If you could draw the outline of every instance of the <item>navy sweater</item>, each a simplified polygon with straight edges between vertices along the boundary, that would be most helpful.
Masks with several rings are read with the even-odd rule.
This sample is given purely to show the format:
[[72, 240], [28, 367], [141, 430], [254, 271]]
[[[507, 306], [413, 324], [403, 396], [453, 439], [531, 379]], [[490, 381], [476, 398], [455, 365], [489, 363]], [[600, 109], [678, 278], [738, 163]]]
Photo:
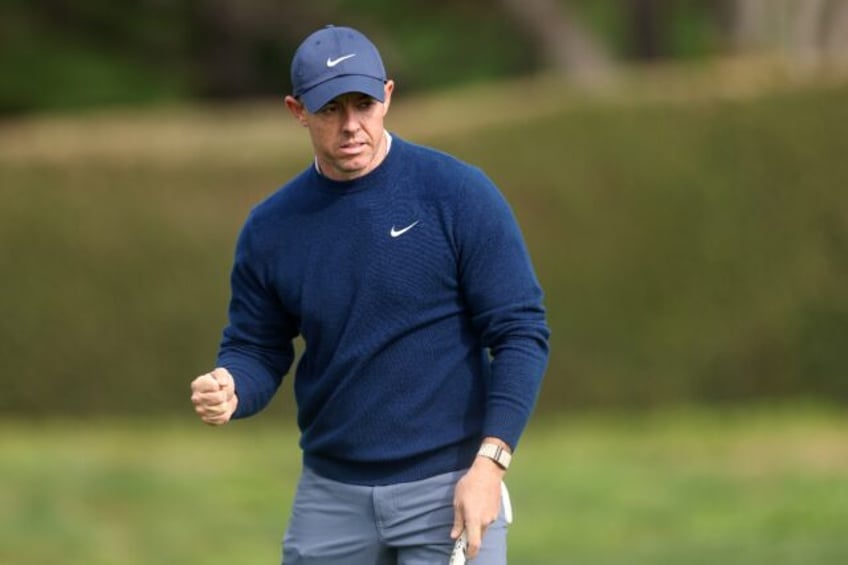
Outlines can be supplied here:
[[233, 373], [239, 402], [235, 418], [253, 415], [268, 403], [294, 360], [292, 340], [300, 334], [306, 344], [293, 381], [305, 464], [325, 477], [344, 482], [375, 485], [415, 480], [469, 466], [483, 437], [495, 435], [515, 447], [533, 409], [546, 364], [548, 332], [540, 289], [514, 216], [502, 195], [480, 170], [434, 150], [394, 137], [390, 153], [377, 169], [358, 179], [339, 183], [322, 176], [311, 166], [252, 210], [239, 237], [231, 279], [232, 299], [217, 364]]

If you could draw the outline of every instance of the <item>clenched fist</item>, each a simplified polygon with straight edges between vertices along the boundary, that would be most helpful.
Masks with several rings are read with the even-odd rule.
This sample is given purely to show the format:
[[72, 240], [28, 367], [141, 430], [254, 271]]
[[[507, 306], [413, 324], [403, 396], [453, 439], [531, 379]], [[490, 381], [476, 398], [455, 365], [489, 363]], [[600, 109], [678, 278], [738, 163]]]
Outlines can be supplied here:
[[195, 408], [195, 412], [199, 415], [202, 421], [211, 425], [222, 425], [229, 421], [236, 409], [238, 403], [238, 399], [235, 393], [235, 385], [232, 375], [225, 368], [216, 368], [212, 372], [199, 376], [191, 382], [191, 400]]

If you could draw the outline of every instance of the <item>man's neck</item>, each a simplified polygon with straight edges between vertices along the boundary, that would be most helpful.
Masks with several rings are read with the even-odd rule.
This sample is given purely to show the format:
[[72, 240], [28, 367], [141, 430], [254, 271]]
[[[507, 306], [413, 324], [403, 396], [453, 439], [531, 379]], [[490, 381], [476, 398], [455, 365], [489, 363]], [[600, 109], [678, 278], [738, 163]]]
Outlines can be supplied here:
[[[392, 137], [390, 133], [386, 130], [384, 130], [383, 142], [385, 146], [385, 150], [383, 154], [383, 159], [380, 160], [382, 162], [389, 153], [392, 143]], [[321, 170], [318, 159], [317, 154], [314, 158], [314, 166], [317, 173], [322, 176], [325, 176]]]

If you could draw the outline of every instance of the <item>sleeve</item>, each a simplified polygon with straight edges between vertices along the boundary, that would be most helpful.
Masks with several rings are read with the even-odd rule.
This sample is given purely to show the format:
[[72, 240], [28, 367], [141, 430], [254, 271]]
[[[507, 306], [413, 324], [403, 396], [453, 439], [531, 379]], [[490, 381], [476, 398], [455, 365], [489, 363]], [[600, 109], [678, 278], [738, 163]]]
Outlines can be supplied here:
[[272, 398], [290, 367], [294, 358], [294, 350], [292, 341], [297, 334], [296, 323], [283, 309], [251, 247], [251, 234], [249, 220], [240, 234], [236, 249], [234, 264], [231, 275], [231, 297], [229, 307], [229, 323], [224, 332], [217, 359], [217, 365], [226, 368], [233, 376], [239, 402], [234, 418], [248, 417], [262, 410]]
[[515, 449], [535, 405], [547, 363], [549, 330], [546, 320], [542, 291], [517, 222], [509, 205], [498, 189], [482, 172], [475, 168], [470, 173], [460, 192], [455, 230], [459, 247], [459, 275], [464, 297], [471, 313], [473, 326], [490, 355], [491, 365], [483, 435], [501, 438]]

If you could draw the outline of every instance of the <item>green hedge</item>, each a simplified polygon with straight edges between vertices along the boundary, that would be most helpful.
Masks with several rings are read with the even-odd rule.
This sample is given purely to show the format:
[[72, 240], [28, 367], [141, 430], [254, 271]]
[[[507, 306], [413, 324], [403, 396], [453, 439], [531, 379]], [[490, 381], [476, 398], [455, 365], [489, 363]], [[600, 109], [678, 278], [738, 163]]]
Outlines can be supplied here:
[[[546, 292], [552, 330], [552, 356], [541, 402], [543, 412], [567, 406], [638, 406], [695, 401], [711, 402], [794, 395], [848, 399], [844, 349], [848, 332], [848, 158], [848, 85], [769, 95], [755, 100], [626, 105], [566, 102], [556, 115], [424, 140], [482, 166], [506, 192], [522, 224]], [[187, 160], [161, 163], [132, 159], [0, 160], [0, 302], [0, 349], [5, 384], [0, 406], [5, 414], [155, 413], [188, 410], [188, 381], [212, 363], [225, 316], [231, 254], [236, 233], [249, 208], [309, 160], [300, 144], [282, 157], [246, 161], [201, 154]]]

